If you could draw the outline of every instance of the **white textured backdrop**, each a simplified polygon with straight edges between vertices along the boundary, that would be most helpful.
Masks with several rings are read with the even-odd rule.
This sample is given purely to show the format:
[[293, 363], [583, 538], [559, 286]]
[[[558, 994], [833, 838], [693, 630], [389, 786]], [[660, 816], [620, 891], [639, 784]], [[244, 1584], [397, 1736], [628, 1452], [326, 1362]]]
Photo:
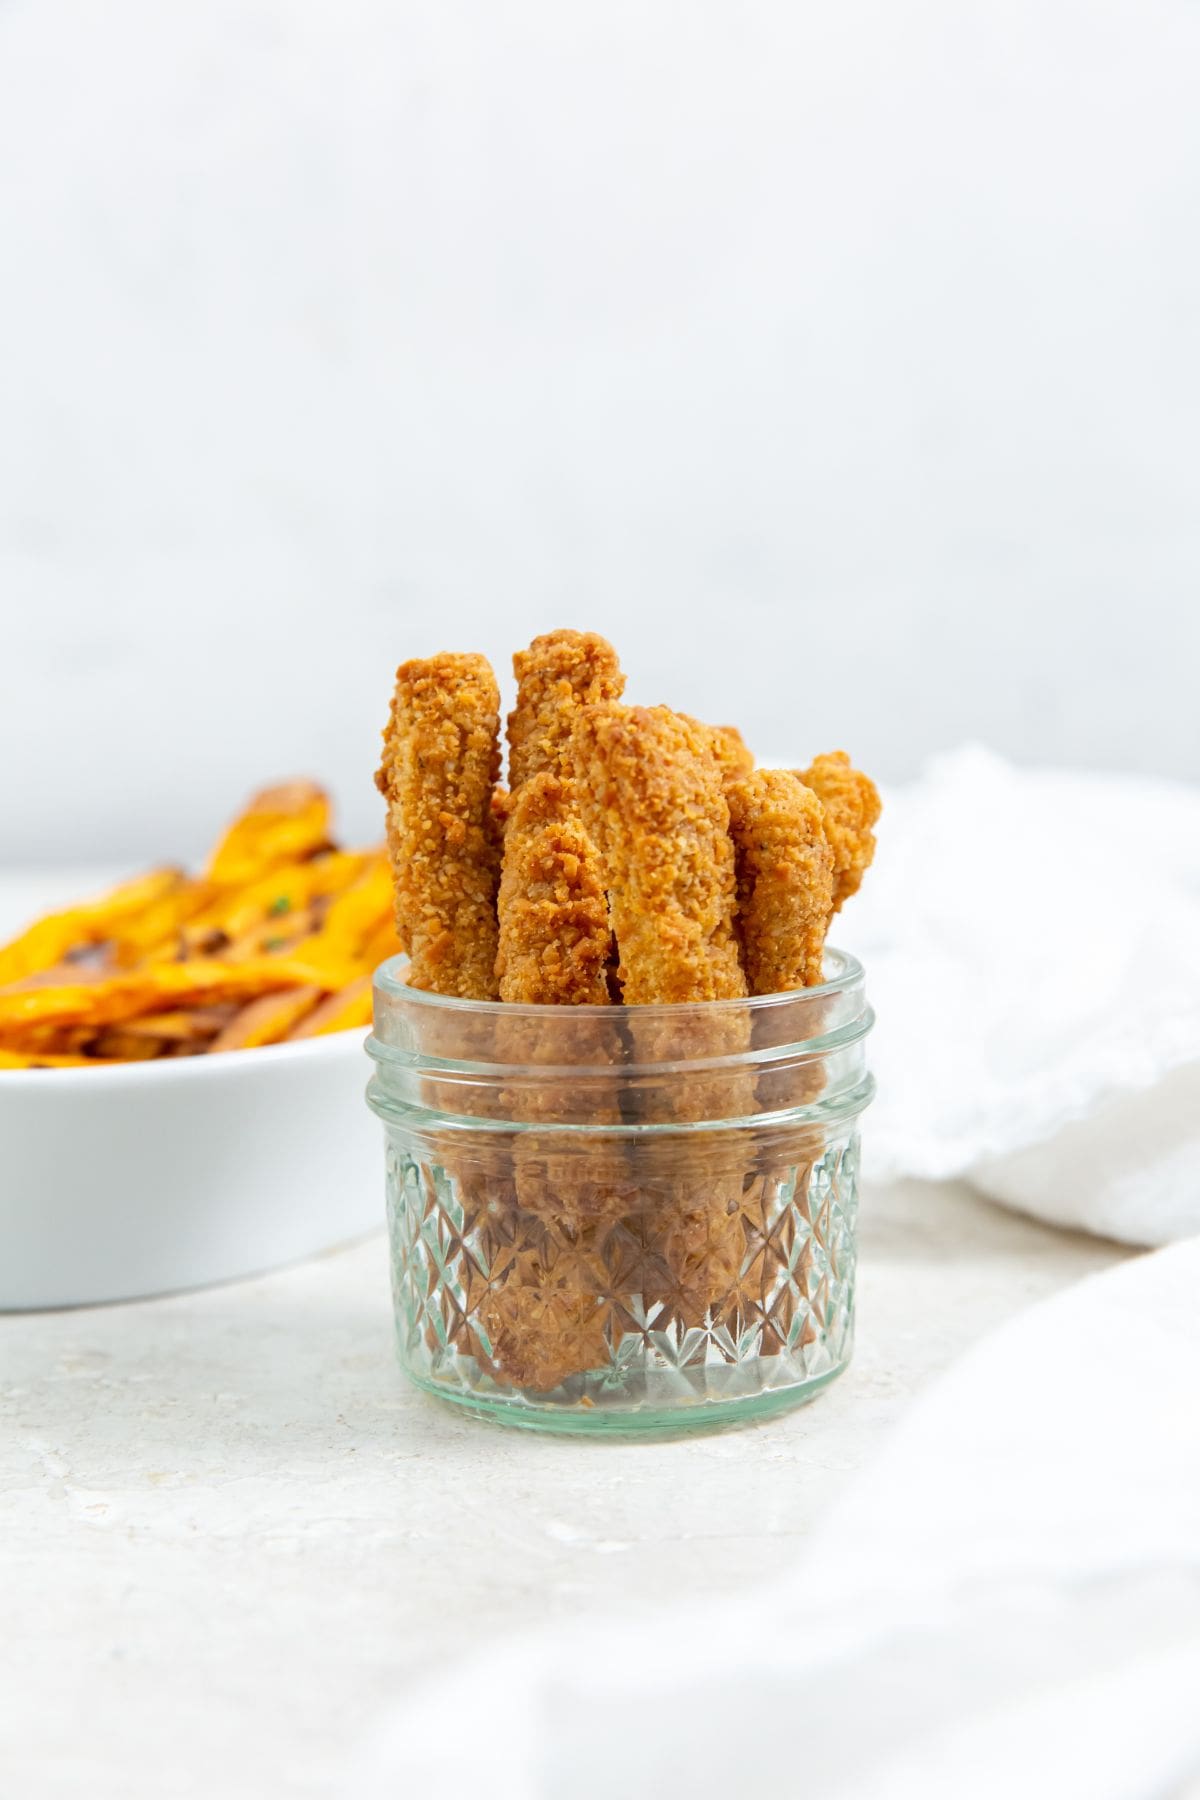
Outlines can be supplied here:
[[928, 751], [973, 735], [1019, 757], [1200, 775], [1198, 432], [1200, 420], [1200, 10], [1188, 0], [750, 0], [509, 0], [205, 0], [0, 0], [0, 861], [191, 854], [248, 785], [303, 768], [331, 779], [356, 832], [377, 822], [369, 776], [393, 663], [414, 651], [479, 646], [497, 657], [553, 623], [595, 625], [617, 638], [641, 695], [743, 723], [766, 756], [844, 744], [887, 778], [906, 777]]

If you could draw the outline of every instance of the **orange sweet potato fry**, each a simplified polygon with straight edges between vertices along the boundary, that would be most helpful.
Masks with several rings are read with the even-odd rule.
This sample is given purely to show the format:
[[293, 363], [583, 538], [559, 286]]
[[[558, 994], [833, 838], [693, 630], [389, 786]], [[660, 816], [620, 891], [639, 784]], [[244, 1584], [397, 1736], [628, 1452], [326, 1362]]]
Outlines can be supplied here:
[[337, 993], [329, 995], [308, 1013], [287, 1035], [290, 1040], [298, 1040], [370, 1024], [372, 1016], [372, 978], [369, 973], [356, 978]]
[[307, 948], [316, 942], [318, 915], [316, 907], [304, 907], [297, 911], [272, 919], [261, 919], [240, 936], [214, 949], [212, 954], [219, 955], [222, 960], [239, 961], [264, 955], [291, 951], [303, 945]]
[[206, 873], [211, 882], [223, 885], [241, 885], [282, 864], [299, 861], [317, 853], [329, 844], [330, 806], [327, 794], [314, 782], [298, 779], [259, 792], [221, 838], [210, 858]]
[[184, 932], [184, 941], [189, 950], [204, 950], [215, 933], [236, 941], [263, 923], [279, 921], [281, 926], [314, 903], [344, 889], [362, 873], [369, 853], [330, 851], [304, 861], [272, 869], [241, 887], [219, 890], [189, 921]]
[[59, 964], [68, 953], [84, 946], [103, 943], [119, 931], [130, 932], [136, 920], [171, 895], [189, 885], [183, 872], [174, 868], [160, 868], [124, 884], [97, 899], [40, 919], [0, 950], [0, 988], [29, 977]]
[[145, 1015], [127, 1022], [123, 1028], [132, 1035], [148, 1037], [155, 1040], [163, 1047], [174, 1044], [203, 1044], [215, 1036], [230, 1020], [238, 1009], [236, 1001], [222, 1005], [206, 1007], [201, 1006]]
[[164, 1001], [179, 1006], [253, 998], [256, 994], [310, 984], [326, 988], [329, 984], [321, 972], [296, 959], [281, 957], [265, 957], [236, 964], [210, 959], [156, 965], [115, 975], [95, 983], [0, 991], [0, 1036], [9, 1037], [25, 1028], [83, 1025], [97, 1027], [120, 1023], [163, 1009]]
[[193, 881], [176, 869], [158, 869], [88, 903], [40, 920], [0, 953], [0, 1068], [83, 1066], [90, 1062], [149, 1059], [280, 1041], [329, 995], [337, 1001], [317, 1022], [324, 1031], [362, 1022], [368, 972], [399, 948], [392, 922], [391, 880], [383, 848], [343, 852], [328, 842], [329, 801], [313, 782], [294, 782], [258, 795], [224, 835], [204, 876]]
[[146, 960], [171, 960], [184, 952], [183, 935], [188, 923], [205, 904], [209, 891], [206, 883], [187, 881], [130, 922], [128, 926], [119, 928], [113, 934], [111, 949], [114, 961], [120, 966], [133, 967]]
[[370, 857], [358, 878], [332, 900], [317, 935], [317, 942], [335, 946], [345, 954], [356, 954], [389, 915], [392, 902], [392, 885], [390, 869], [385, 854], [381, 851]]
[[382, 920], [363, 944], [362, 955], [363, 963], [373, 971], [386, 961], [401, 953], [402, 949], [390, 912], [389, 916]]
[[153, 1038], [132, 1032], [123, 1026], [110, 1026], [101, 1030], [87, 1045], [87, 1053], [90, 1059], [100, 1062], [138, 1062], [154, 1060], [160, 1056], [161, 1044]]
[[261, 996], [242, 1007], [216, 1035], [208, 1046], [209, 1052], [258, 1047], [283, 1041], [320, 1000], [320, 989], [309, 986]]
[[0, 1048], [0, 1071], [23, 1069], [44, 1069], [88, 1066], [94, 1059], [82, 1054], [58, 1054], [41, 1051], [17, 1051]]

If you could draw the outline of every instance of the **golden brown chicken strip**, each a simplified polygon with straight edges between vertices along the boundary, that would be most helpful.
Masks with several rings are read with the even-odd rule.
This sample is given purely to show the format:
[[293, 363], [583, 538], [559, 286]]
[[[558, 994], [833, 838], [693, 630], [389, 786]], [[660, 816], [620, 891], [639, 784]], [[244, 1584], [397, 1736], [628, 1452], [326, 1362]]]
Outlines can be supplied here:
[[733, 928], [736, 888], [733, 847], [720, 767], [706, 728], [663, 707], [632, 709], [610, 702], [581, 707], [576, 738], [577, 765], [590, 831], [600, 844], [619, 956], [619, 980], [626, 1005], [738, 998], [747, 992]]
[[501, 1000], [530, 1004], [608, 1004], [606, 967], [611, 937], [603, 878], [598, 855], [574, 808], [571, 783], [543, 770], [526, 781], [516, 790], [505, 834], [503, 867], [499, 892], [499, 947], [496, 967]]
[[747, 980], [752, 995], [777, 993], [821, 982], [825, 938], [834, 903], [834, 858], [824, 827], [824, 808], [814, 792], [792, 771], [764, 769], [729, 784], [727, 790], [738, 877], [738, 923]]
[[496, 998], [497, 898], [500, 846], [492, 824], [492, 798], [499, 770], [499, 694], [492, 670], [484, 657], [473, 654], [444, 654], [405, 663], [399, 667], [377, 783], [388, 804], [388, 840], [395, 890], [397, 932], [409, 953], [412, 986], [467, 999]]
[[574, 1375], [605, 1366], [609, 1356], [605, 1330], [610, 1311], [596, 1285], [602, 1277], [570, 1275], [555, 1284], [536, 1256], [527, 1253], [518, 1258], [506, 1283], [486, 1290], [472, 1319], [487, 1340], [479, 1345], [482, 1360], [491, 1363], [502, 1380], [529, 1391], [547, 1392]]
[[514, 654], [513, 665], [518, 684], [517, 704], [508, 717], [509, 783], [513, 791], [540, 771], [570, 775], [572, 714], [579, 705], [619, 700], [624, 688], [624, 680], [614, 648], [600, 635], [564, 629], [535, 638], [527, 650]]
[[697, 725], [702, 731], [706, 732], [726, 783], [752, 772], [755, 766], [755, 759], [738, 728], [731, 725], [709, 726], [689, 718], [689, 722]]
[[846, 752], [838, 751], [818, 756], [807, 770], [799, 772], [799, 779], [817, 794], [825, 810], [825, 831], [834, 857], [834, 913], [858, 890], [874, 855], [876, 842], [873, 830], [883, 808], [878, 791], [871, 779], [853, 767]]

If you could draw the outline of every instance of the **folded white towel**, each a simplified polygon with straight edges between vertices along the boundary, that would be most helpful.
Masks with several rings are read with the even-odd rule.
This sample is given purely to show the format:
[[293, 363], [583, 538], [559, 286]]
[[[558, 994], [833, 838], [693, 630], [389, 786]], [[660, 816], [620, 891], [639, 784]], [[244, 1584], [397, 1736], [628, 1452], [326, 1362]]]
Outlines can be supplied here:
[[738, 1794], [818, 1795], [835, 1800], [1147, 1800], [1200, 1793], [1200, 1410], [1199, 1239], [1123, 1265], [1022, 1314], [978, 1345], [916, 1404], [828, 1517], [801, 1560], [769, 1585], [706, 1608], [553, 1628], [482, 1647], [411, 1694], [369, 1742], [344, 1791], [356, 1800], [418, 1792], [432, 1781], [450, 1791], [477, 1786], [493, 1800], [676, 1794], [707, 1800]]
[[1142, 1244], [1159, 1244], [1200, 1230], [1200, 790], [1139, 778], [1016, 769], [983, 749], [967, 748], [938, 759], [914, 786], [887, 794], [877, 859], [862, 892], [835, 923], [834, 938], [863, 959], [879, 1021], [870, 1046], [880, 1097], [864, 1122], [865, 1167], [871, 1176], [966, 1177], [996, 1198], [1051, 1221]]

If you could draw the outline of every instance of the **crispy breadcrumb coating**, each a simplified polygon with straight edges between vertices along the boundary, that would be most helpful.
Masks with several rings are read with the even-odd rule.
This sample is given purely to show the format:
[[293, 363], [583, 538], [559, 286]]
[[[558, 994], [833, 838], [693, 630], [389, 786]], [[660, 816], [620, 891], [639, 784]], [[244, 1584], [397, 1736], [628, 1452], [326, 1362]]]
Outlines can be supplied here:
[[[823, 1128], [809, 1124], [772, 1137], [769, 1157], [749, 1118], [803, 1104], [821, 1090], [822, 1069], [784, 1063], [755, 1071], [756, 1024], [741, 998], [819, 983], [830, 915], [857, 888], [873, 851], [879, 796], [842, 753], [817, 758], [808, 772], [758, 771], [740, 733], [668, 711], [619, 705], [624, 682], [612, 647], [594, 634], [560, 630], [538, 639], [513, 659], [519, 693], [508, 722], [510, 793], [497, 786], [496, 687], [482, 657], [443, 657], [401, 668], [379, 783], [386, 796], [399, 930], [411, 951], [414, 986], [515, 1003], [491, 1021], [449, 1010], [437, 1054], [455, 1062], [493, 1058], [511, 1069], [498, 1116], [525, 1127], [518, 1135], [475, 1121], [469, 1158], [452, 1137], [439, 1164], [453, 1174], [463, 1205], [464, 1289], [453, 1341], [500, 1380], [539, 1395], [610, 1363], [625, 1333], [645, 1328], [760, 1331], [765, 1355], [816, 1332], [780, 1294], [778, 1274], [794, 1184], [823, 1151]], [[470, 1115], [486, 1107], [469, 1082], [429, 1074], [427, 1102], [434, 1111]], [[429, 1206], [442, 1205], [430, 1173]], [[591, 1127], [583, 1143], [566, 1126]]]
[[625, 683], [614, 648], [600, 635], [564, 629], [536, 638], [528, 649], [514, 654], [513, 665], [518, 684], [517, 702], [507, 721], [509, 749], [509, 784], [514, 792], [534, 775], [543, 771], [564, 775], [571, 774], [571, 732], [573, 711], [580, 705], [620, 699]]
[[498, 932], [496, 910], [500, 847], [493, 821], [493, 793], [499, 771], [499, 695], [492, 669], [481, 655], [444, 654], [405, 663], [398, 670], [377, 784], [388, 803], [388, 844], [395, 884], [397, 932], [410, 957], [410, 985], [463, 998], [488, 1000], [497, 997], [495, 966]]
[[574, 808], [571, 783], [543, 770], [522, 783], [514, 795], [504, 838], [504, 857], [499, 893], [499, 945], [496, 969], [501, 1000], [527, 1004], [608, 1005], [606, 970], [611, 938], [603, 877], [597, 853]]
[[747, 993], [733, 928], [736, 887], [733, 850], [720, 768], [706, 729], [666, 708], [632, 708], [608, 703], [583, 706], [577, 714], [576, 763], [587, 826], [600, 845], [619, 957], [619, 980], [626, 1005], [737, 998]]
[[817, 757], [806, 771], [800, 771], [800, 779], [817, 794], [825, 809], [825, 830], [833, 855], [835, 877], [833, 909], [835, 914], [858, 889], [876, 851], [873, 829], [883, 808], [877, 788], [868, 776], [854, 769], [846, 752], [837, 751]]
[[498, 785], [493, 792], [490, 805], [490, 827], [495, 841], [502, 843], [507, 824], [512, 808], [512, 796], [504, 786]]
[[[750, 1020], [742, 1008], [638, 1016], [637, 1007], [653, 1003], [741, 998], [747, 992], [732, 926], [736, 886], [720, 749], [711, 728], [663, 708], [632, 709], [612, 705], [584, 709], [576, 736], [582, 787], [602, 837], [624, 1002], [634, 1009], [624, 1021], [634, 1067], [674, 1065], [675, 1075], [633, 1085], [623, 1103], [629, 1114], [645, 1125], [735, 1118], [748, 1110], [753, 1080], [721, 1064], [747, 1049]], [[607, 1239], [607, 1257], [622, 1244], [631, 1262], [623, 1277], [669, 1316], [696, 1325], [736, 1283], [744, 1242], [740, 1219], [741, 1171], [726, 1180], [712, 1167], [717, 1145], [692, 1146], [683, 1164], [675, 1140], [651, 1140], [631, 1146], [631, 1170], [640, 1192], [638, 1206]]]
[[752, 994], [771, 994], [821, 982], [824, 944], [833, 907], [834, 858], [825, 833], [821, 800], [791, 771], [762, 769], [727, 786], [738, 873], [738, 924], [747, 979]]
[[484, 1293], [474, 1317], [488, 1344], [480, 1344], [482, 1360], [490, 1362], [502, 1379], [528, 1392], [550, 1391], [573, 1375], [606, 1366], [609, 1356], [605, 1330], [610, 1314], [596, 1276], [558, 1286], [544, 1286], [545, 1274], [535, 1256], [520, 1257], [509, 1281]]
[[755, 766], [755, 759], [738, 728], [731, 725], [709, 726], [700, 725], [706, 731], [722, 772], [723, 779], [728, 782], [751, 773]]

